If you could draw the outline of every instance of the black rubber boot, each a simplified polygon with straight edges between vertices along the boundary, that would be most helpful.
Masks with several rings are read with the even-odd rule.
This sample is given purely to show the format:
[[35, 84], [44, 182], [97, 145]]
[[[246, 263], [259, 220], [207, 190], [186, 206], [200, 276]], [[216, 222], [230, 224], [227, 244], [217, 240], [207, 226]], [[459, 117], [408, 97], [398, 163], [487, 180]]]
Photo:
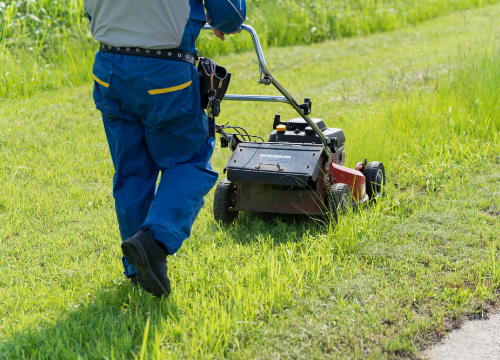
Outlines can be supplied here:
[[153, 232], [148, 229], [143, 229], [122, 243], [122, 250], [127, 261], [135, 267], [137, 272], [135, 278], [137, 282], [143, 289], [152, 294], [159, 297], [163, 295], [168, 297], [171, 291], [170, 281], [167, 275], [167, 269], [166, 260], [167, 252], [160, 247], [154, 240]]

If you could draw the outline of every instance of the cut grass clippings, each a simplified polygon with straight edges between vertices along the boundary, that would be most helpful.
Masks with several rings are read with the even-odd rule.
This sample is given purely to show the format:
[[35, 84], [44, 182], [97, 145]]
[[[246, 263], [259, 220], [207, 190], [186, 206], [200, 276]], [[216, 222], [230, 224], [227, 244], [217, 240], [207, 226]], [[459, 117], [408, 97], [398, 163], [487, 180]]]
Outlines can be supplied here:
[[[465, 316], [480, 316], [496, 305], [500, 277], [499, 246], [500, 172], [499, 161], [500, 56], [497, 39], [499, 6], [470, 12], [471, 22], [464, 23], [457, 14], [418, 25], [415, 29], [354, 39], [267, 51], [267, 61], [277, 77], [294, 95], [312, 97], [314, 117], [323, 118], [329, 126], [345, 129], [348, 166], [364, 159], [383, 161], [388, 172], [387, 198], [346, 215], [337, 225], [303, 217], [242, 214], [235, 225], [225, 229], [214, 222], [211, 210], [213, 191], [209, 194], [188, 242], [168, 262], [174, 291], [169, 299], [159, 300], [142, 291], [133, 291], [122, 275], [120, 243], [111, 191], [113, 168], [99, 114], [92, 103], [91, 84], [0, 103], [0, 184], [0, 359], [97, 358], [390, 358], [415, 356], [421, 347], [441, 338]], [[274, 113], [281, 112], [284, 121], [296, 115], [279, 104], [224, 103], [220, 121], [242, 126], [263, 137], [270, 132]], [[220, 60], [234, 75], [230, 93], [271, 93], [273, 89], [256, 85], [258, 71], [252, 54], [239, 54]], [[219, 174], [231, 153], [217, 146], [212, 162]]]

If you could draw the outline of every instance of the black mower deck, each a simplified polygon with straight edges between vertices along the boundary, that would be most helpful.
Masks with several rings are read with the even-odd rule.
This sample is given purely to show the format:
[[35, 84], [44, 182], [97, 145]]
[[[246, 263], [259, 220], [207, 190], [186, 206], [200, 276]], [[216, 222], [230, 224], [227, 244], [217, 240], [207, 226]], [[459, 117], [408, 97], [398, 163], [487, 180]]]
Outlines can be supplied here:
[[305, 186], [311, 181], [316, 181], [321, 169], [322, 162], [325, 160], [323, 146], [319, 144], [300, 144], [278, 143], [254, 142], [241, 142], [236, 148], [226, 166], [228, 180], [231, 181], [296, 186]]

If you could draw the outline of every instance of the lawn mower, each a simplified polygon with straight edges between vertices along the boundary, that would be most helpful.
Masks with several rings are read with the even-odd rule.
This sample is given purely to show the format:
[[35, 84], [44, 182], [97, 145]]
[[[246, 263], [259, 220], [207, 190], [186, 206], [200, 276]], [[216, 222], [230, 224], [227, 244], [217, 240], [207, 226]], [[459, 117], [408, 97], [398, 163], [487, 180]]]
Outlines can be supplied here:
[[377, 161], [369, 162], [365, 159], [352, 169], [345, 167], [345, 135], [341, 129], [327, 127], [324, 120], [310, 117], [313, 102], [307, 97], [300, 105], [277, 80], [268, 69], [257, 34], [251, 26], [243, 24], [241, 29], [250, 33], [258, 59], [260, 76], [259, 83], [265, 85], [272, 85], [284, 96], [250, 95], [225, 95], [223, 101], [254, 101], [286, 103], [294, 108], [300, 117], [283, 122], [279, 114], [275, 114], [272, 131], [267, 142], [259, 136], [248, 134], [243, 128], [229, 125], [215, 125], [216, 132], [220, 134], [221, 147], [232, 149], [232, 155], [224, 168], [227, 178], [219, 181], [215, 191], [213, 211], [215, 220], [227, 224], [232, 224], [241, 211], [265, 213], [323, 215], [328, 214], [336, 219], [349, 208], [384, 196], [386, 178], [383, 164]]

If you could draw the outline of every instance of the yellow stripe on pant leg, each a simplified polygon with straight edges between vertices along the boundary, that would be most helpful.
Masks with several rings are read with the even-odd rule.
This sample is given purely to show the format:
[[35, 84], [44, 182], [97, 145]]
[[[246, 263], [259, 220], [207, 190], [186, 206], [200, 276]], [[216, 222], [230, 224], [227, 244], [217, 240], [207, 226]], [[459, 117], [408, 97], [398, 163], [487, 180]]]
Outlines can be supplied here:
[[176, 91], [189, 87], [192, 83], [192, 81], [187, 81], [189, 82], [180, 85], [162, 89], [149, 90], [148, 92], [150, 95], [154, 95], [159, 94], [172, 92]]
[[110, 86], [109, 84], [103, 81], [98, 78], [93, 74], [93, 79], [98, 83], [107, 88]]

